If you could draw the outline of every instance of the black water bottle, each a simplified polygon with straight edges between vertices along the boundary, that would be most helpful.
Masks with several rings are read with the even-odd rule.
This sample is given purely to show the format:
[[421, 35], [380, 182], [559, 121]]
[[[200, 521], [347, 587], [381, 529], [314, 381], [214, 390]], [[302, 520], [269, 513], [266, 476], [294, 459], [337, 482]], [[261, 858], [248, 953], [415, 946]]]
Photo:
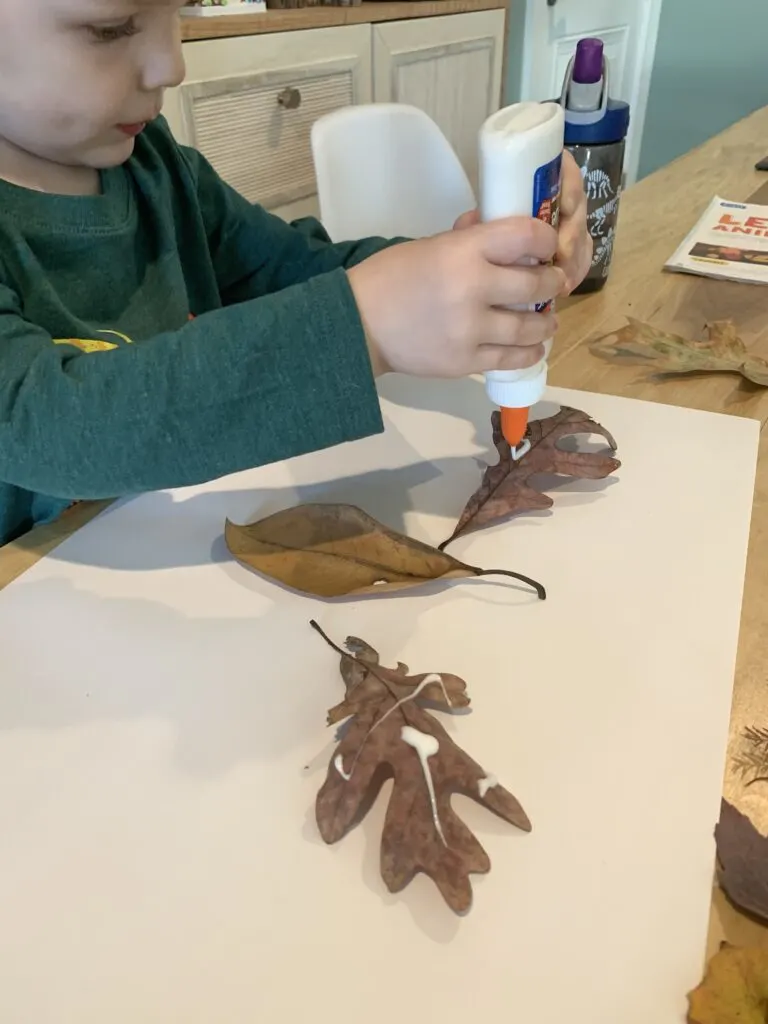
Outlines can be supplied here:
[[565, 116], [565, 146], [572, 154], [581, 171], [588, 202], [588, 226], [593, 242], [593, 258], [589, 272], [574, 294], [598, 291], [604, 286], [609, 274], [618, 220], [619, 204], [622, 190], [625, 148], [631, 110], [626, 102], [613, 100], [609, 96], [608, 70], [601, 39], [581, 39], [567, 69], [560, 100]]

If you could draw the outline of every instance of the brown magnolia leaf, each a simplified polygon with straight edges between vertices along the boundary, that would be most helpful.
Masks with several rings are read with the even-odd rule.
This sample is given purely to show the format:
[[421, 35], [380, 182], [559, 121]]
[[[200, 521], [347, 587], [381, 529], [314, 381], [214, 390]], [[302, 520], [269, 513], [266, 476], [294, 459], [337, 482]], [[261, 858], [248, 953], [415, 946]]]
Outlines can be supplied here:
[[718, 953], [710, 960], [703, 980], [698, 987], [688, 994], [688, 1024], [764, 1024], [768, 1019], [768, 949], [756, 947], [740, 948], [723, 942]]
[[721, 802], [720, 820], [715, 829], [715, 834], [718, 862], [718, 882], [733, 904], [745, 911], [768, 921], [768, 839], [759, 833], [747, 816], [724, 799]]
[[461, 535], [517, 514], [529, 511], [547, 509], [553, 505], [553, 500], [532, 486], [532, 477], [544, 474], [564, 475], [586, 479], [603, 479], [620, 467], [620, 460], [598, 453], [565, 452], [557, 443], [568, 435], [597, 434], [605, 438], [612, 451], [616, 451], [616, 443], [609, 432], [585, 413], [569, 407], [564, 407], [552, 417], [530, 422], [526, 436], [531, 448], [517, 461], [513, 460], [510, 446], [502, 435], [500, 415], [497, 411], [492, 414], [493, 441], [499, 455], [498, 463], [486, 469], [480, 486], [467, 503], [451, 536], [439, 546], [441, 550]]
[[531, 823], [517, 799], [455, 744], [440, 723], [425, 709], [424, 702], [450, 713], [469, 705], [464, 679], [446, 672], [410, 675], [404, 664], [393, 670], [380, 665], [377, 653], [357, 637], [346, 639], [347, 652], [331, 641], [314, 620], [311, 624], [341, 658], [340, 670], [346, 686], [345, 699], [327, 714], [330, 725], [349, 718], [316, 800], [316, 821], [323, 840], [330, 845], [342, 839], [365, 815], [385, 778], [395, 776], [381, 839], [380, 873], [390, 892], [401, 892], [420, 870], [433, 879], [447, 903], [457, 914], [469, 911], [472, 900], [471, 873], [488, 873], [491, 861], [481, 844], [453, 810], [450, 797], [455, 793], [465, 794], [522, 830], [531, 831]]
[[731, 321], [720, 321], [706, 326], [707, 337], [705, 341], [697, 341], [663, 331], [644, 322], [628, 317], [626, 326], [599, 339], [590, 346], [590, 351], [596, 356], [608, 361], [630, 365], [645, 365], [651, 367], [656, 375], [668, 375], [713, 373], [738, 373], [751, 382], [761, 386], [768, 386], [768, 362], [760, 357], [750, 355]]
[[439, 550], [386, 527], [355, 506], [344, 504], [304, 504], [281, 511], [250, 525], [238, 525], [226, 520], [225, 537], [228, 549], [239, 562], [294, 589], [320, 597], [336, 597], [354, 594], [379, 593], [422, 584], [430, 581], [498, 575], [517, 579], [533, 587], [542, 600], [546, 596], [544, 587], [527, 577], [504, 569], [483, 569], [463, 563]]

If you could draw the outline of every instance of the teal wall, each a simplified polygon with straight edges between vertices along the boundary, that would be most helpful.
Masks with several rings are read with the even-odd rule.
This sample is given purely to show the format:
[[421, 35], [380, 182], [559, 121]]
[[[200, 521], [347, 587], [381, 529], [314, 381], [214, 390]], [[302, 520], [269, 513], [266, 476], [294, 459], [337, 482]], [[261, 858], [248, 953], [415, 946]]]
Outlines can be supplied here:
[[[662, 0], [661, 18], [641, 148], [639, 176], [644, 176], [694, 147], [761, 106], [768, 104], [768, 0]], [[505, 103], [518, 100], [526, 2], [545, 2], [541, 0], [511, 0]], [[768, 138], [763, 147], [768, 156]]]
[[[768, 102], [768, 0], [663, 0], [658, 38], [640, 155], [640, 178], [694, 147]], [[766, 137], [763, 148], [768, 156], [768, 141]]]

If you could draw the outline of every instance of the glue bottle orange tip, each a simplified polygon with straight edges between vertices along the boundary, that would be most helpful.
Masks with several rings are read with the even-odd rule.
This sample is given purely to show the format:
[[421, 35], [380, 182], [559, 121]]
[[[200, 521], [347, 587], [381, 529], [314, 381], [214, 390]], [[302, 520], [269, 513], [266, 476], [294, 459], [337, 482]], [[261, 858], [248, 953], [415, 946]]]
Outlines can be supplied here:
[[500, 410], [501, 416], [501, 430], [504, 437], [511, 447], [516, 448], [522, 441], [526, 433], [528, 421], [529, 409], [525, 407], [521, 408], [514, 408], [502, 406]]

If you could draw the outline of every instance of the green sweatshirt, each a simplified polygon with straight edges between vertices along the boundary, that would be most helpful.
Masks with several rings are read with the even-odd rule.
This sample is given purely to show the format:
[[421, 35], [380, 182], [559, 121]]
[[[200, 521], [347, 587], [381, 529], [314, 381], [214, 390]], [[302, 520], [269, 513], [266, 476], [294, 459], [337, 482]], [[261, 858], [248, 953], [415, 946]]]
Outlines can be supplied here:
[[125, 165], [103, 172], [101, 196], [65, 197], [37, 193], [0, 181], [0, 544], [59, 514], [72, 500], [110, 497], [192, 484], [366, 436], [382, 430], [381, 415], [360, 317], [344, 270], [392, 242], [379, 239], [333, 245], [314, 219], [291, 225], [249, 203], [224, 183], [198, 152], [177, 145], [162, 117], [137, 138], [135, 153]]

